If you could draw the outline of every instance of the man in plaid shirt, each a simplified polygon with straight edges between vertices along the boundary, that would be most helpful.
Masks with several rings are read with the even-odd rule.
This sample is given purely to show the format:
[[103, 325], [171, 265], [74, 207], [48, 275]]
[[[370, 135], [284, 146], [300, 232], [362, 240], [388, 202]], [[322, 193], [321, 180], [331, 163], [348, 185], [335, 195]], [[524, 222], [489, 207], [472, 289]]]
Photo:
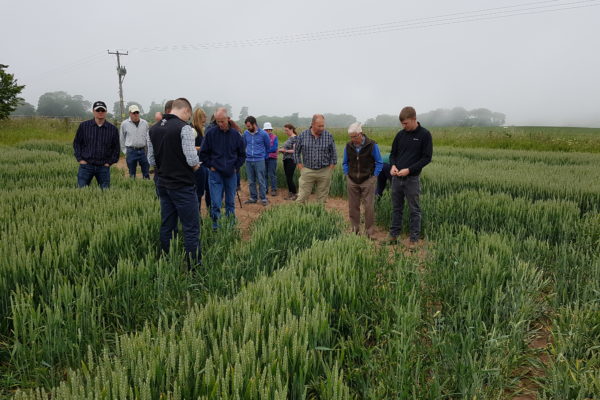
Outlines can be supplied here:
[[333, 170], [337, 162], [337, 153], [333, 137], [325, 128], [325, 117], [321, 114], [315, 114], [312, 119], [311, 127], [303, 132], [299, 135], [294, 154], [295, 161], [300, 172], [299, 189], [299, 194], [296, 201], [300, 203], [305, 203], [312, 191], [314, 185], [316, 185], [316, 197], [318, 202], [325, 203], [329, 192]]

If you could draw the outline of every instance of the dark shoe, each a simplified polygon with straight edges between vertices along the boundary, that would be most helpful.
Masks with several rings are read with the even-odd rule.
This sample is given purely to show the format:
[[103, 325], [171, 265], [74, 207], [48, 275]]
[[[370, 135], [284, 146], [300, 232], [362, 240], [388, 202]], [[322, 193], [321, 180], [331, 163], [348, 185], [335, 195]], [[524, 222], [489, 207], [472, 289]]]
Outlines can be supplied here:
[[257, 200], [255, 199], [249, 199], [245, 201], [244, 204], [253, 204], [257, 203]]
[[268, 201], [265, 199], [263, 200], [261, 200], [261, 204], [264, 206], [267, 206], [268, 205]]
[[271, 196], [277, 196], [277, 190], [273, 190], [271, 193]]
[[382, 243], [382, 244], [387, 245], [394, 245], [398, 244], [398, 237], [393, 236], [389, 235]]

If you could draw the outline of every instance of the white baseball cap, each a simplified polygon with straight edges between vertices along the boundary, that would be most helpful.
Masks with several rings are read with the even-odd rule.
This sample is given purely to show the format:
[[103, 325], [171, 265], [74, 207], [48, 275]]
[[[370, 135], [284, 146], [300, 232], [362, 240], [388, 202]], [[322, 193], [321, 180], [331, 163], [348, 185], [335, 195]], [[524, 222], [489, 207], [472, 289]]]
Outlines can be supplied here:
[[132, 113], [136, 112], [140, 112], [140, 110], [138, 106], [134, 104], [129, 107], [129, 112]]
[[273, 130], [273, 128], [270, 122], [265, 122], [263, 128], [263, 130]]

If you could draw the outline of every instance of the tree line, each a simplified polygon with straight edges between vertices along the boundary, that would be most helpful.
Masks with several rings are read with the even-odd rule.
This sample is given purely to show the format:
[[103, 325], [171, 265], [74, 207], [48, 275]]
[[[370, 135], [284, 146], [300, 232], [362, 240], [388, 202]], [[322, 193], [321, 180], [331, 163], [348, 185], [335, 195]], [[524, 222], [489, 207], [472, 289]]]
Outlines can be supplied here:
[[[83, 119], [92, 118], [91, 103], [80, 95], [71, 95], [63, 91], [43, 93], [39, 98], [37, 108], [33, 105], [21, 100], [11, 114], [13, 116], [70, 117]], [[504, 125], [506, 116], [502, 113], [494, 112], [484, 108], [470, 110], [460, 107], [456, 107], [452, 109], [439, 109], [419, 114], [418, 119], [423, 125], [432, 127], [441, 126], [499, 126]], [[301, 117], [298, 112], [285, 116], [255, 115], [260, 125], [268, 121], [278, 128], [288, 123], [298, 126], [306, 127], [310, 125], [311, 117]], [[149, 121], [153, 121], [156, 112], [163, 112], [166, 99], [160, 102], [153, 101], [147, 110], [139, 102], [133, 101], [126, 102], [125, 109], [134, 104], [139, 106], [141, 117]], [[347, 114], [324, 113], [328, 127], [346, 127], [358, 120], [355, 116]], [[398, 115], [382, 114], [367, 120], [364, 125], [374, 127], [399, 127]], [[231, 116], [232, 106], [229, 104], [210, 101], [205, 101], [194, 105], [203, 109], [209, 118], [220, 107], [225, 107]], [[238, 122], [242, 124], [247, 116], [250, 115], [248, 106], [242, 107], [238, 116]], [[109, 113], [108, 118], [112, 119], [119, 114], [119, 101], [113, 103], [112, 113]]]

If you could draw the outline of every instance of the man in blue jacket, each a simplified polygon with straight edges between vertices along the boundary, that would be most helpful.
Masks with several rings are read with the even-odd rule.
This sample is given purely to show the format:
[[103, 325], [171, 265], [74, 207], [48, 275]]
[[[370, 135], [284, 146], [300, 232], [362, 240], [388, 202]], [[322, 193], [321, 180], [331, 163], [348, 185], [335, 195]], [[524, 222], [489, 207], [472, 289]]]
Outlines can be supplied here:
[[383, 164], [378, 144], [364, 135], [362, 131], [362, 126], [358, 121], [349, 126], [348, 132], [350, 140], [344, 149], [343, 160], [343, 172], [347, 179], [348, 202], [349, 208], [349, 218], [351, 222], [353, 232], [358, 234], [360, 230], [360, 214], [361, 202], [364, 206], [365, 226], [365, 233], [369, 238], [373, 238], [375, 214], [374, 200], [375, 184], [378, 176], [381, 172]]
[[256, 118], [252, 116], [248, 116], [245, 121], [246, 129], [243, 135], [246, 148], [246, 170], [248, 182], [250, 197], [244, 204], [250, 204], [257, 203], [257, 193], [256, 184], [258, 180], [258, 187], [261, 204], [265, 207], [268, 203], [266, 196], [266, 159], [270, 145], [270, 139], [268, 134], [263, 130], [258, 127]]
[[213, 229], [217, 229], [221, 213], [223, 194], [225, 194], [225, 201], [226, 215], [235, 218], [235, 194], [237, 186], [237, 178], [236, 174], [244, 163], [246, 156], [244, 142], [238, 131], [232, 128], [229, 123], [229, 117], [226, 110], [220, 108], [215, 114], [216, 126], [207, 130], [200, 154], [200, 159], [209, 170], [209, 186], [211, 194], [211, 217], [213, 221]]

